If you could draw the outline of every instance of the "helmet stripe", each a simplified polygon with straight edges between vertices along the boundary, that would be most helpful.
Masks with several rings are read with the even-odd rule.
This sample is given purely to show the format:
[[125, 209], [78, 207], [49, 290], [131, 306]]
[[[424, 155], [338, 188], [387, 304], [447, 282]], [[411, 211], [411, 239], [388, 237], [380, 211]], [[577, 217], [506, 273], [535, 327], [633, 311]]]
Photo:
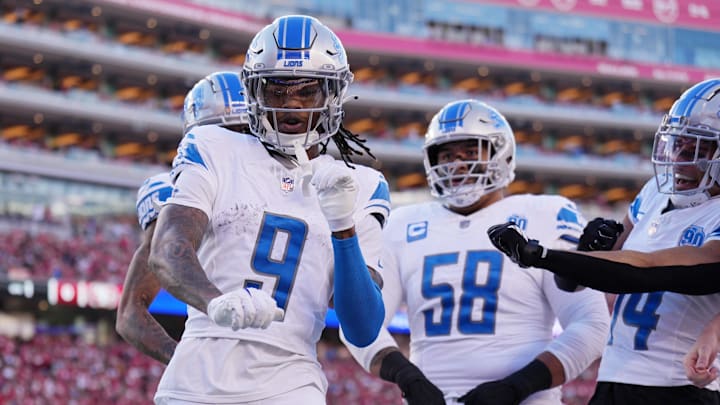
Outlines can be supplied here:
[[450, 105], [446, 107], [441, 116], [439, 121], [440, 130], [444, 133], [449, 132], [455, 130], [459, 126], [463, 126], [463, 122], [462, 117], [464, 116], [466, 108], [468, 107], [468, 102], [459, 102]]
[[229, 96], [229, 92], [230, 90], [228, 85], [228, 81], [226, 75], [222, 74], [217, 76], [218, 83], [220, 84], [220, 92], [222, 95], [225, 109], [227, 110], [230, 104]]
[[692, 88], [688, 90], [684, 97], [682, 97], [678, 106], [676, 114], [683, 116], [689, 116], [696, 104], [702, 97], [705, 92], [710, 88], [718, 84], [717, 80], [710, 80], [703, 85], [697, 85]]
[[223, 74], [218, 76], [218, 81], [222, 80], [223, 94], [224, 102], [226, 108], [230, 108], [236, 103], [243, 103], [244, 99], [242, 95], [242, 87], [239, 75], [233, 74]]
[[277, 59], [309, 59], [309, 49], [311, 45], [312, 35], [312, 22], [310, 18], [299, 16], [281, 18], [278, 24], [278, 50]]

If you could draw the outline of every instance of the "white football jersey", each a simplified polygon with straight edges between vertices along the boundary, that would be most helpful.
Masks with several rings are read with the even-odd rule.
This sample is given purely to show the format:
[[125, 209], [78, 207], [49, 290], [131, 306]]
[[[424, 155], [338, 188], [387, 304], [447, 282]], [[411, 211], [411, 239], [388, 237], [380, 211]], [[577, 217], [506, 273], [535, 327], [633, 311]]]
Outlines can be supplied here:
[[[720, 311], [720, 294], [691, 296], [668, 292], [618, 294], [612, 317], [611, 333], [601, 361], [598, 380], [649, 386], [677, 386], [692, 384], [686, 377], [683, 365], [683, 359], [704, 327]], [[651, 179], [644, 187], [629, 207], [628, 216], [634, 226], [622, 249], [646, 252], [686, 245], [700, 246], [709, 241], [720, 239], [720, 198], [712, 199], [698, 206], [661, 212], [668, 206], [669, 195], [658, 193], [655, 179]], [[718, 391], [718, 383], [715, 381], [705, 388]], [[715, 367], [720, 367], [720, 361], [716, 360]]]
[[[297, 167], [288, 168], [271, 156], [256, 137], [231, 131], [212, 125], [194, 128], [182, 141], [174, 164], [175, 188], [169, 203], [192, 207], [203, 211], [209, 217], [209, 224], [198, 252], [198, 258], [209, 280], [224, 293], [245, 287], [259, 288], [270, 294], [285, 311], [284, 320], [272, 323], [267, 329], [246, 328], [236, 331], [216, 325], [203, 313], [190, 306], [183, 339], [202, 337], [237, 339], [272, 346], [316, 362], [316, 345], [325, 326], [325, 317], [333, 290], [334, 261], [329, 227], [320, 209], [314, 187], [308, 187], [309, 195], [304, 195], [302, 188], [302, 170]], [[358, 227], [371, 213], [384, 222], [390, 209], [388, 185], [383, 176], [374, 169], [357, 165], [354, 171], [359, 190], [354, 220]], [[376, 249], [366, 250], [362, 232], [357, 230], [367, 264], [377, 263], [380, 255], [379, 242]], [[275, 374], [269, 364], [255, 365], [248, 359], [244, 367], [256, 367], [255, 376]], [[322, 159], [328, 164], [346, 165], [330, 156], [322, 155], [313, 160]], [[377, 231], [373, 238], [381, 239], [379, 223], [374, 219]]]
[[171, 195], [173, 188], [169, 173], [166, 172], [154, 175], [146, 179], [138, 190], [136, 206], [138, 219], [140, 226], [144, 230], [155, 220], [159, 214], [159, 209]]
[[[503, 378], [523, 367], [541, 352], [548, 350], [559, 357], [571, 379], [600, 355], [609, 323], [607, 306], [601, 293], [587, 289], [576, 293], [563, 292], [556, 287], [552, 273], [537, 269], [521, 269], [493, 246], [486, 233], [490, 226], [512, 220], [527, 233], [528, 237], [538, 239], [544, 246], [562, 249], [574, 249], [586, 223], [572, 202], [560, 196], [519, 195], [506, 198], [467, 216], [459, 215], [434, 202], [396, 208], [385, 230], [386, 252], [382, 261], [386, 283], [383, 292], [387, 307], [398, 306], [393, 301], [392, 284], [400, 284], [402, 302], [406, 302], [411, 333], [411, 359], [431, 381], [441, 389], [449, 401], [462, 395], [481, 383]], [[530, 397], [526, 403], [560, 404], [560, 389], [541, 391]], [[351, 348], [354, 355], [367, 367], [370, 357], [388, 344], [382, 343], [368, 349]], [[553, 341], [553, 326], [557, 316], [566, 331]], [[362, 349], [374, 352], [363, 360]]]

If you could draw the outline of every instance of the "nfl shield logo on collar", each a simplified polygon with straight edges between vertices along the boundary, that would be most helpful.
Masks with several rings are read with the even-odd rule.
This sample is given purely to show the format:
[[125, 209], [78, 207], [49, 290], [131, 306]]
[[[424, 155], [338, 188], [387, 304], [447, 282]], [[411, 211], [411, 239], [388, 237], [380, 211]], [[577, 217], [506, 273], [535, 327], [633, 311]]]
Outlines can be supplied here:
[[287, 176], [282, 176], [281, 181], [281, 190], [287, 193], [292, 192], [294, 189], [295, 181], [293, 177]]

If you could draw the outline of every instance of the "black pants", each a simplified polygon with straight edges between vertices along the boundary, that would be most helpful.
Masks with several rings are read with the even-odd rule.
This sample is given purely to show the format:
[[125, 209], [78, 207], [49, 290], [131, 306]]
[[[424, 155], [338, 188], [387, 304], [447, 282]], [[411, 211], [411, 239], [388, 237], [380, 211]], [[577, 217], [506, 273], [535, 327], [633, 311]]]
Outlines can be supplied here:
[[720, 405], [720, 395], [717, 391], [713, 391], [696, 387], [691, 385], [668, 387], [657, 387], [627, 384], [607, 382], [598, 382], [595, 392], [588, 405], [696, 405]]

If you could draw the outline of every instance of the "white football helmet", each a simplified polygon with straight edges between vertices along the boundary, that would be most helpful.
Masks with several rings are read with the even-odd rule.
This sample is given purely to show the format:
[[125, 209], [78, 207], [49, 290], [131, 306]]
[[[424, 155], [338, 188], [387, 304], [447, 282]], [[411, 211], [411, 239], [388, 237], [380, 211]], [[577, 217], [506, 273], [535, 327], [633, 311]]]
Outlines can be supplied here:
[[185, 98], [183, 111], [184, 133], [195, 126], [212, 124], [225, 125], [248, 124], [247, 109], [242, 83], [239, 73], [231, 72], [215, 72], [197, 82], [188, 93]]
[[[467, 207], [476, 202], [484, 195], [507, 186], [515, 179], [515, 154], [516, 148], [513, 131], [503, 115], [491, 106], [476, 100], [463, 100], [449, 103], [436, 114], [431, 121], [425, 136], [424, 151], [424, 163], [427, 179], [433, 196], [440, 198], [447, 204], [457, 207]], [[445, 143], [475, 139], [478, 143], [478, 159], [438, 164], [438, 148]], [[465, 166], [468, 170], [457, 170]]]
[[[674, 205], [681, 208], [700, 204], [711, 197], [709, 190], [713, 185], [720, 184], [720, 77], [704, 81], [693, 86], [683, 93], [664, 117], [655, 135], [652, 156], [652, 161], [656, 175], [659, 191], [669, 195]], [[704, 173], [700, 178], [692, 173]]]
[[[252, 133], [274, 148], [288, 154], [294, 154], [294, 143], [299, 140], [306, 149], [311, 146], [327, 140], [338, 131], [344, 114], [343, 106], [346, 90], [354, 78], [350, 71], [344, 47], [336, 35], [327, 27], [313, 17], [296, 15], [279, 18], [264, 28], [254, 37], [247, 52], [242, 74], [248, 105], [249, 125]], [[285, 84], [297, 82], [299, 86], [316, 79], [320, 84], [324, 100], [314, 108], [282, 108], [282, 106], [269, 106], [263, 95], [265, 86], [272, 82]], [[309, 112], [311, 117], [302, 133], [284, 133], [279, 131], [277, 112]], [[319, 118], [313, 122], [313, 118], [319, 114]]]

